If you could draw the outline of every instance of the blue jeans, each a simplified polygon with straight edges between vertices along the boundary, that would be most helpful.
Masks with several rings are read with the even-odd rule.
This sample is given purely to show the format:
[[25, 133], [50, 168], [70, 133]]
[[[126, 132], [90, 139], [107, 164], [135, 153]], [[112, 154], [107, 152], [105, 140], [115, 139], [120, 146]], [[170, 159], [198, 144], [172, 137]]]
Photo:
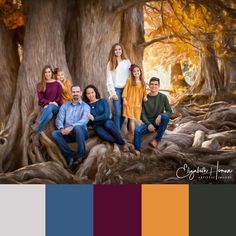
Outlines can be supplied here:
[[110, 120], [106, 120], [103, 124], [99, 125], [93, 127], [97, 135], [103, 140], [107, 141], [111, 143], [116, 143], [124, 146], [125, 142], [121, 135], [120, 130], [117, 129], [113, 121], [109, 119]]
[[[155, 120], [150, 120], [151, 123], [155, 128], [157, 132], [156, 140], [159, 141], [162, 139], [162, 135], [163, 136], [169, 122], [169, 115], [166, 113], [165, 113], [161, 115], [161, 122], [159, 126], [157, 124], [156, 126]], [[142, 135], [149, 133], [148, 126], [147, 124], [143, 124], [135, 129], [134, 138], [134, 145], [136, 150], [140, 151], [141, 147], [141, 139]]]
[[37, 132], [42, 132], [45, 128], [46, 126], [53, 117], [53, 115], [56, 115], [57, 114], [59, 110], [59, 106], [57, 106], [53, 104], [49, 104], [46, 108], [44, 108], [41, 110], [41, 114], [38, 122], [39, 124], [39, 128], [38, 126]]
[[113, 118], [115, 125], [119, 131], [120, 129], [121, 131], [121, 127], [123, 122], [122, 112], [123, 114], [123, 100], [122, 98], [123, 88], [115, 88], [116, 94], [118, 96], [118, 100], [113, 100], [114, 114], [114, 118]]
[[[81, 159], [81, 160], [85, 158], [86, 151], [85, 144], [85, 140], [88, 139], [88, 133], [87, 129], [83, 126], [77, 125], [79, 126], [75, 126], [71, 132], [67, 135], [63, 135], [60, 130], [55, 130], [52, 132], [52, 136], [58, 145], [63, 154], [69, 164], [70, 160], [70, 159], [74, 159], [74, 161]], [[72, 151], [69, 146], [70, 145], [67, 144], [72, 142], [76, 142], [77, 144], [77, 152]]]

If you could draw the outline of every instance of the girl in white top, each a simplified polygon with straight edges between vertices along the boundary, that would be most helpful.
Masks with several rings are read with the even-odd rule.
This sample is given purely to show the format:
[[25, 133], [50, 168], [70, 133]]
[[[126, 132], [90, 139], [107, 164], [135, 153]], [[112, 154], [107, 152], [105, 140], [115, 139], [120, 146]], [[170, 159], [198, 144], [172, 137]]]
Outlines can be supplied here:
[[130, 74], [129, 68], [131, 64], [130, 61], [125, 54], [125, 52], [123, 46], [119, 43], [115, 43], [112, 47], [110, 51], [109, 56], [107, 67], [107, 88], [109, 93], [110, 99], [111, 97], [113, 101], [114, 111], [114, 122], [116, 126], [119, 130], [121, 129], [122, 121], [123, 121], [122, 116], [122, 109], [123, 105], [122, 96], [123, 89]]

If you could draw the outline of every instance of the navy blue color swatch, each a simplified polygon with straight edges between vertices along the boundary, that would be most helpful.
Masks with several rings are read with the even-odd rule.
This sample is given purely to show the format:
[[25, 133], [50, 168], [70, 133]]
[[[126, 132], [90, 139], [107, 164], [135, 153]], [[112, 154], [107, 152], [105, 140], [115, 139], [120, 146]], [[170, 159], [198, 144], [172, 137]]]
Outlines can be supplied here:
[[46, 185], [46, 235], [49, 236], [93, 236], [93, 185]]

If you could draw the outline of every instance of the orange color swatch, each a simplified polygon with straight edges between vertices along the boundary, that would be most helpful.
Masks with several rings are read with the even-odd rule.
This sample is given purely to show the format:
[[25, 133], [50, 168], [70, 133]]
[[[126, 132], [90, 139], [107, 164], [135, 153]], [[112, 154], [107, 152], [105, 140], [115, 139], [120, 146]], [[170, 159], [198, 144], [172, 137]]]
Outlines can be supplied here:
[[189, 236], [189, 185], [176, 185], [172, 184], [164, 185], [157, 184], [153, 185], [142, 185], [142, 236]]

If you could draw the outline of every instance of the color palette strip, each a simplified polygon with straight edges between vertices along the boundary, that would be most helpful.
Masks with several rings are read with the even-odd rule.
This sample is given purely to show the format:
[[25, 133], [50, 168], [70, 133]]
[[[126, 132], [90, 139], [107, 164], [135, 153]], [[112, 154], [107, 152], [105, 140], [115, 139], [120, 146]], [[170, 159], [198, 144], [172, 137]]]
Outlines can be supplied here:
[[9, 236], [21, 235], [28, 236], [78, 236], [121, 236], [210, 236], [235, 235], [236, 189], [236, 185], [157, 185], [152, 185], [45, 185], [0, 185], [0, 235]]

